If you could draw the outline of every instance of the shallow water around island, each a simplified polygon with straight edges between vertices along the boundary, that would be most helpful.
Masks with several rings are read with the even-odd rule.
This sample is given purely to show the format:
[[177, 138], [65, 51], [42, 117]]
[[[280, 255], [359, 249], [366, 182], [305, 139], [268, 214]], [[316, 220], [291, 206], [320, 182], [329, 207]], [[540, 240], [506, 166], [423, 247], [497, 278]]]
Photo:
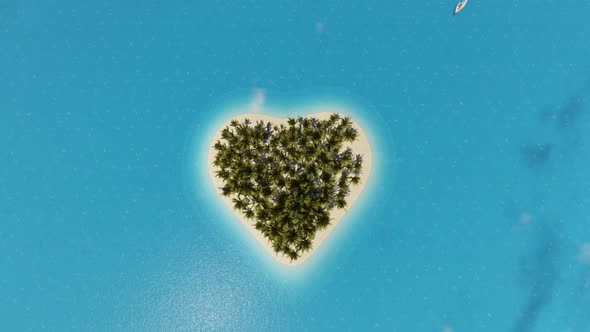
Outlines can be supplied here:
[[[90, 4], [73, 1], [37, 2], [24, 0], [0, 4], [0, 227], [0, 313], [2, 330], [65, 330], [366, 331], [590, 331], [590, 147], [590, 20], [590, 2], [557, 9], [549, 0], [493, 3], [472, 0], [458, 16], [451, 16], [454, 2], [282, 4], [272, 0], [233, 6], [181, 2], [128, 4], [112, 1]], [[206, 173], [206, 146], [219, 124], [242, 112], [236, 106], [259, 107], [274, 116], [305, 115], [308, 107], [323, 103], [346, 106], [372, 140], [374, 170], [364, 193], [314, 256], [301, 267], [279, 266], [255, 241], [216, 196]]]

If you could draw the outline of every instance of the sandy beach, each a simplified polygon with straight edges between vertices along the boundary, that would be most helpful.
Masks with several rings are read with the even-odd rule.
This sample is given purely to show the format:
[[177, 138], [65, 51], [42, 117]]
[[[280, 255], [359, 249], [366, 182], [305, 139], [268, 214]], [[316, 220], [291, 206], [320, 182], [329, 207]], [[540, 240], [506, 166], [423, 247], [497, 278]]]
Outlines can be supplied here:
[[[224, 201], [225, 205], [231, 209], [240, 221], [265, 249], [271, 255], [281, 263], [292, 266], [301, 264], [307, 260], [314, 252], [320, 248], [323, 241], [339, 223], [343, 217], [350, 208], [355, 208], [354, 203], [357, 200], [366, 184], [371, 172], [372, 166], [372, 151], [367, 137], [361, 128], [357, 125], [352, 117], [353, 127], [358, 130], [358, 139], [352, 144], [346, 144], [345, 147], [349, 146], [355, 154], [361, 154], [363, 157], [363, 169], [361, 175], [361, 183], [358, 185], [351, 185], [350, 190], [350, 194], [347, 198], [347, 208], [341, 209], [335, 209], [331, 211], [331, 221], [329, 226], [317, 233], [314, 240], [312, 249], [302, 254], [298, 260], [292, 262], [288, 257], [281, 255], [277, 255], [272, 248], [271, 244], [259, 231], [255, 229], [251, 220], [247, 220], [243, 214], [233, 209], [231, 198], [222, 196], [219, 188], [223, 186], [223, 181], [215, 176], [216, 169], [212, 166], [216, 151], [213, 147], [214, 143], [221, 138], [221, 130], [230, 124], [231, 120], [236, 119], [241, 122], [247, 118], [254, 123], [261, 120], [265, 122], [270, 122], [277, 125], [286, 124], [287, 117], [283, 118], [260, 114], [250, 113], [232, 117], [218, 129], [209, 144], [208, 155], [208, 174], [220, 198]], [[325, 108], [322, 112], [311, 114], [295, 114], [290, 116], [296, 118], [300, 116], [307, 117], [314, 117], [320, 120], [328, 119], [331, 114], [338, 113], [342, 116], [346, 116], [347, 114], [337, 109]]]

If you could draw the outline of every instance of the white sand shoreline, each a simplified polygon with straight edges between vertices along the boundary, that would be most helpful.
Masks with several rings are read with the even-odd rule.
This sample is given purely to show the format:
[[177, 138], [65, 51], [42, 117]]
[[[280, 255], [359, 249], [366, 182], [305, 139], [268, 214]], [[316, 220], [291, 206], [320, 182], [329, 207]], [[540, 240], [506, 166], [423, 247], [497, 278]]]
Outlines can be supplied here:
[[[367, 137], [351, 116], [352, 126], [358, 130], [358, 137], [356, 141], [351, 144], [344, 145], [352, 148], [354, 154], [361, 154], [363, 157], [363, 167], [361, 175], [361, 183], [358, 185], [350, 185], [350, 193], [347, 199], [347, 208], [343, 209], [335, 209], [330, 212], [331, 220], [330, 225], [323, 230], [317, 232], [315, 238], [312, 243], [312, 249], [303, 253], [297, 260], [292, 262], [289, 258], [275, 253], [270, 243], [259, 231], [254, 228], [252, 221], [247, 220], [240, 212], [233, 209], [233, 204], [230, 197], [223, 197], [219, 188], [223, 186], [223, 181], [215, 176], [215, 167], [213, 167], [213, 162], [216, 152], [213, 146], [215, 142], [221, 138], [221, 130], [230, 124], [230, 121], [235, 119], [241, 121], [247, 118], [254, 124], [258, 121], [270, 122], [277, 125], [286, 124], [287, 117], [282, 118], [259, 114], [250, 113], [232, 117], [217, 130], [213, 138], [209, 143], [208, 156], [207, 160], [208, 164], [208, 173], [216, 192], [226, 205], [232, 210], [239, 220], [268, 252], [271, 255], [278, 261], [283, 264], [293, 266], [301, 264], [309, 258], [319, 248], [321, 244], [336, 226], [358, 198], [365, 186], [370, 175], [372, 166], [372, 151]], [[338, 109], [324, 108], [321, 112], [312, 114], [302, 115], [304, 117], [314, 117], [320, 120], [327, 120], [331, 114], [336, 113], [342, 116], [348, 115]], [[299, 117], [300, 115], [292, 115], [291, 117]]]

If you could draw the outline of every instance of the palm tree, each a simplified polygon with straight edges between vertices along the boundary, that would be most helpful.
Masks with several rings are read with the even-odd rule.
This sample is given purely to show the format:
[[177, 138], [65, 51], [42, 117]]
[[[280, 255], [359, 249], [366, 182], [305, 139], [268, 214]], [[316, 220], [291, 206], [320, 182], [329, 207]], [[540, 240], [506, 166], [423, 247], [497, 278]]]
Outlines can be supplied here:
[[301, 117], [287, 119], [287, 126], [258, 121], [253, 126], [249, 118], [241, 122], [234, 120], [221, 133], [221, 139], [215, 142], [216, 155], [213, 162], [216, 176], [223, 180], [224, 184], [220, 189], [223, 195], [232, 198], [234, 208], [253, 221], [253, 226], [270, 241], [275, 252], [284, 254], [293, 260], [299, 259], [301, 252], [310, 250], [317, 231], [326, 228], [330, 223], [330, 210], [335, 207], [344, 209], [350, 190], [349, 185], [359, 185], [363, 158], [359, 155], [353, 156], [351, 148], [344, 148], [344, 143], [357, 140], [358, 134], [349, 117], [341, 117], [334, 112], [327, 121]]
[[297, 251], [293, 250], [289, 250], [288, 253], [288, 255], [291, 260], [292, 261], [297, 260], [299, 257], [299, 253]]
[[298, 250], [304, 252], [310, 250], [312, 247], [312, 242], [308, 239], [310, 238], [302, 238], [298, 243]]

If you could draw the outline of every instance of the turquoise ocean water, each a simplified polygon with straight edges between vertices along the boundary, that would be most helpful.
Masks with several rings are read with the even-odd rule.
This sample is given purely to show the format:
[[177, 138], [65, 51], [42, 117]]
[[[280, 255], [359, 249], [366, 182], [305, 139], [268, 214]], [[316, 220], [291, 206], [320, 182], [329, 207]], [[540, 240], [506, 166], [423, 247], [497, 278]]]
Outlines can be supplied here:
[[[590, 1], [531, 0], [496, 2], [471, 0], [460, 16], [451, 16], [455, 1], [360, 2], [356, 1], [238, 1], [225, 4], [213, 1], [0, 1], [0, 331], [118, 330], [291, 331], [356, 330], [466, 332], [483, 331], [590, 331], [590, 248], [590, 181]], [[206, 173], [206, 147], [214, 129], [233, 114], [230, 106], [248, 103], [257, 89], [264, 89], [266, 105], [284, 109], [285, 117], [319, 102], [345, 106], [369, 134], [374, 151], [374, 170], [365, 193], [310, 262], [296, 269], [277, 266], [215, 196]]]

